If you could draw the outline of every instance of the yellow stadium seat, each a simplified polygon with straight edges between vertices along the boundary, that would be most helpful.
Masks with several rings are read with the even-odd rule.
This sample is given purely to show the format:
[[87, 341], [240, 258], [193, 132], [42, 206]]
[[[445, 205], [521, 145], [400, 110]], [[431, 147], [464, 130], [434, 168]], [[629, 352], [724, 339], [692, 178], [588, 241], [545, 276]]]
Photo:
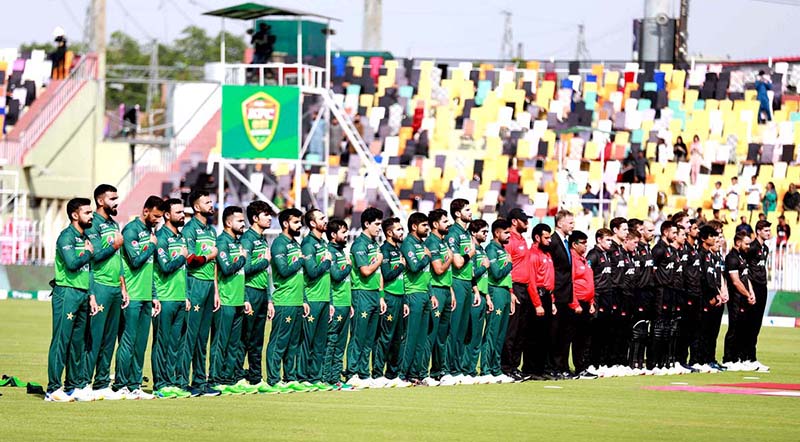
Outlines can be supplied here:
[[361, 77], [363, 75], [364, 57], [356, 56], [348, 57], [347, 61], [350, 66], [353, 67], [353, 76], [357, 77]]

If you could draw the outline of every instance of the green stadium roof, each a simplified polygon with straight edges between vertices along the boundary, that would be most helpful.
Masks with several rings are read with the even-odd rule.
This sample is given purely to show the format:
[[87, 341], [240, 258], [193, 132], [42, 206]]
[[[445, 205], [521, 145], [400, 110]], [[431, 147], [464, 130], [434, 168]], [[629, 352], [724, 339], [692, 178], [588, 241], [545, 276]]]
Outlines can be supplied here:
[[225, 8], [206, 12], [202, 15], [215, 16], [232, 19], [245, 20], [252, 20], [267, 16], [274, 16], [313, 17], [323, 19], [340, 21], [339, 19], [314, 13], [280, 7], [276, 7], [250, 2], [249, 2]]

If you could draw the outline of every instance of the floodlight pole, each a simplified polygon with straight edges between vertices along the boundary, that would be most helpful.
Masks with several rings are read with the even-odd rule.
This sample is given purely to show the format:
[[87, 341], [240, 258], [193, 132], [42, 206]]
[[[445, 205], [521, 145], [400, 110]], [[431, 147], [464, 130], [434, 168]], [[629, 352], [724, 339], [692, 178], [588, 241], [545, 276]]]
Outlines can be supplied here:
[[[330, 121], [330, 109], [325, 105], [324, 119], [325, 121], [325, 132], [323, 136], [324, 150], [324, 161], [326, 165], [325, 174], [325, 181], [323, 185], [323, 203], [326, 213], [329, 208], [329, 195], [327, 179], [329, 174], [330, 165], [329, 161], [330, 157], [330, 145], [331, 141], [330, 136], [331, 130]], [[325, 38], [325, 94], [329, 91], [331, 87], [330, 82], [331, 58], [330, 35], [331, 37], [331, 22], [329, 18], [326, 23]]]

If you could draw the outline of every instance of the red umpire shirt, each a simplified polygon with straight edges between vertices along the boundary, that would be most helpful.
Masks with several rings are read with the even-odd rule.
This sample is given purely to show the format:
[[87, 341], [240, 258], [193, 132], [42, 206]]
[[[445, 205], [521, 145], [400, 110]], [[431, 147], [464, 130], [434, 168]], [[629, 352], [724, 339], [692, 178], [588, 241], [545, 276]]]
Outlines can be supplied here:
[[529, 284], [530, 277], [529, 276], [528, 246], [526, 240], [517, 232], [513, 230], [510, 233], [509, 242], [505, 245], [505, 249], [511, 258], [512, 266], [511, 276], [514, 283]]
[[530, 269], [530, 281], [528, 285], [528, 293], [535, 307], [538, 307], [542, 305], [537, 289], [540, 288], [553, 292], [555, 280], [553, 263], [552, 259], [548, 253], [542, 250], [534, 244], [530, 249], [529, 255]]
[[582, 301], [592, 303], [594, 300], [594, 276], [592, 268], [588, 263], [585, 257], [576, 253], [572, 255], [573, 301], [569, 306], [574, 309], [579, 305], [578, 301]]

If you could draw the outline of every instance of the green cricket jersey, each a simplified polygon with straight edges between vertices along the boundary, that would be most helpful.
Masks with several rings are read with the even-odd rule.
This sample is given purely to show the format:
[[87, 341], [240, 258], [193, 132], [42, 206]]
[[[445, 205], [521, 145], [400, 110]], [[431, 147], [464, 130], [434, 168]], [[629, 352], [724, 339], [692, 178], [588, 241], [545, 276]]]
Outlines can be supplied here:
[[95, 251], [92, 255], [92, 280], [97, 283], [112, 287], [120, 287], [120, 277], [122, 274], [121, 254], [119, 250], [115, 250], [113, 246], [115, 234], [120, 231], [118, 223], [111, 218], [107, 219], [95, 211], [93, 218], [93, 226], [85, 231], [86, 235], [91, 242]]
[[181, 249], [186, 246], [186, 242], [180, 233], [175, 233], [166, 226], [162, 226], [156, 233], [157, 240], [156, 263], [154, 277], [156, 293], [160, 301], [183, 301], [187, 298], [186, 265], [186, 257], [181, 254]]
[[74, 226], [70, 225], [60, 233], [56, 245], [55, 274], [55, 279], [56, 285], [63, 287], [71, 287], [84, 290], [89, 290], [90, 270], [90, 263], [92, 254], [87, 251], [85, 247], [86, 235], [79, 232]]
[[258, 233], [251, 227], [240, 237], [240, 242], [246, 253], [246, 263], [244, 268], [245, 276], [245, 286], [257, 289], [269, 289], [269, 272], [268, 270], [270, 262], [267, 258], [268, 244], [262, 235]]
[[[208, 256], [211, 252], [212, 247], [216, 245], [216, 233], [213, 227], [207, 224], [200, 222], [196, 217], [192, 217], [185, 225], [182, 230], [182, 234], [186, 241], [189, 254], [199, 256]], [[201, 280], [213, 281], [215, 277], [215, 260], [211, 259], [201, 266], [188, 269], [188, 275]]]
[[351, 259], [353, 263], [352, 272], [352, 290], [376, 291], [380, 289], [380, 274], [378, 269], [369, 276], [365, 277], [361, 275], [360, 267], [372, 265], [376, 262], [379, 248], [376, 242], [364, 233], [363, 233], [356, 238], [351, 246]]
[[488, 279], [487, 268], [481, 265], [482, 260], [487, 257], [485, 250], [480, 244], [476, 244], [476, 253], [474, 256], [474, 263], [473, 267], [474, 271], [474, 281], [480, 293], [487, 294], [488, 292]]
[[400, 247], [385, 241], [380, 248], [383, 259], [381, 266], [381, 273], [383, 277], [384, 285], [384, 292], [399, 296], [404, 295], [403, 274], [406, 265], [402, 262], [402, 253]]
[[324, 240], [315, 236], [309, 233], [303, 240], [301, 244], [302, 255], [306, 257], [304, 264], [304, 284], [307, 301], [320, 302], [330, 301], [331, 291], [331, 280], [329, 271], [331, 267], [330, 253]]
[[[448, 247], [443, 239], [432, 233], [426, 239], [425, 244], [431, 252], [431, 260], [434, 261], [438, 260], [443, 263], [448, 259]], [[443, 274], [439, 275], [436, 274], [431, 266], [431, 285], [442, 287], [452, 287], [452, 266], [451, 264]]]
[[408, 235], [401, 244], [401, 251], [406, 261], [405, 269], [403, 274], [404, 294], [423, 293], [428, 293], [431, 279], [430, 266], [431, 258], [425, 254], [425, 243], [412, 235]]
[[274, 291], [272, 299], [275, 306], [302, 306], [304, 299], [303, 265], [304, 261], [300, 245], [292, 238], [283, 233], [273, 241], [271, 248], [272, 261], [271, 265], [274, 284]]
[[128, 294], [131, 301], [148, 301], [153, 299], [154, 290], [153, 279], [153, 257], [157, 246], [150, 242], [151, 231], [139, 217], [138, 217], [126, 225], [122, 232], [123, 238], [123, 265], [125, 273], [125, 281]]
[[452, 265], [452, 276], [457, 279], [471, 281], [473, 276], [473, 263], [468, 254], [469, 250], [472, 245], [472, 237], [457, 221], [454, 225], [450, 226], [448, 233], [445, 237], [448, 246], [454, 255], [461, 255], [465, 261], [464, 265], [459, 269]]
[[511, 275], [512, 265], [511, 260], [503, 246], [493, 240], [487, 246], [485, 250], [487, 256], [490, 262], [490, 266], [488, 270], [488, 285], [508, 288], [512, 288], [512, 282]]
[[218, 287], [221, 305], [230, 306], [240, 306], [244, 305], [245, 292], [245, 274], [244, 267], [247, 259], [241, 253], [241, 246], [239, 240], [224, 230], [217, 238], [216, 245], [218, 252], [216, 260], [219, 267], [218, 280]]
[[347, 258], [344, 249], [344, 245], [339, 245], [333, 242], [328, 242], [328, 249], [332, 256], [330, 273], [331, 279], [331, 292], [332, 302], [335, 307], [347, 307], [351, 306], [351, 286], [350, 275], [352, 266], [347, 263]]

